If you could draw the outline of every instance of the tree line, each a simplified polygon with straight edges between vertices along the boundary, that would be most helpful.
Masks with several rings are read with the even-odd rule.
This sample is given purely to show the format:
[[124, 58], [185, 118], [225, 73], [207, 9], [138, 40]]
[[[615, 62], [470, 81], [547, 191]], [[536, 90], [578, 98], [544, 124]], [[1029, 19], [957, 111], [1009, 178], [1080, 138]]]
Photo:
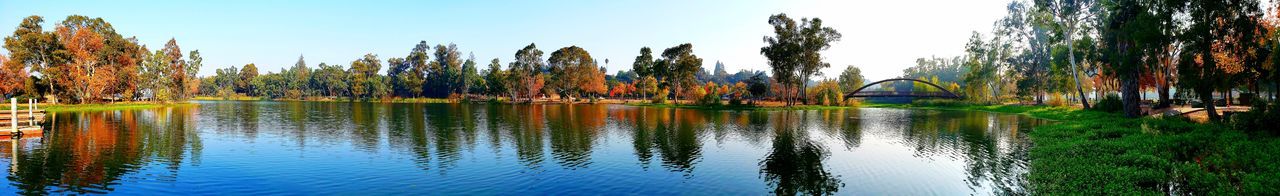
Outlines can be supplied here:
[[532, 43], [516, 51], [506, 66], [495, 57], [483, 69], [474, 55], [463, 56], [456, 44], [432, 44], [422, 41], [413, 46], [407, 56], [383, 59], [375, 54], [366, 54], [345, 65], [320, 63], [313, 69], [301, 55], [295, 64], [276, 71], [259, 70], [259, 65], [253, 63], [216, 69], [212, 76], [196, 77], [202, 60], [198, 50], [184, 54], [172, 38], [162, 49], [151, 52], [134, 38], [125, 38], [117, 33], [101, 18], [70, 16], [52, 32], [41, 29], [43, 17], [29, 16], [5, 41], [4, 47], [11, 52], [9, 57], [0, 56], [5, 65], [0, 70], [0, 93], [6, 97], [24, 96], [71, 100], [77, 103], [124, 101], [182, 101], [199, 95], [217, 97], [252, 96], [273, 99], [330, 99], [369, 100], [484, 97], [519, 102], [530, 102], [546, 98], [558, 98], [562, 100], [594, 100], [602, 97], [644, 99], [664, 104], [670, 99], [702, 104], [721, 104], [726, 97], [732, 105], [769, 99], [794, 103], [816, 101], [829, 104], [843, 103], [843, 93], [860, 87], [863, 80], [859, 70], [851, 65], [836, 80], [812, 81], [830, 63], [825, 63], [820, 53], [840, 38], [840, 34], [817, 18], [796, 21], [783, 14], [770, 16], [768, 23], [775, 27], [775, 36], [766, 38], [760, 53], [769, 58], [772, 75], [764, 71], [742, 70], [731, 75], [719, 61], [711, 73], [702, 68], [703, 60], [695, 54], [693, 44], [681, 44], [657, 51], [643, 46], [632, 63], [632, 69], [610, 74], [586, 49], [575, 46], [562, 47], [547, 54]]
[[76, 15], [71, 15], [56, 24], [53, 30], [46, 30], [41, 26], [45, 18], [38, 16], [25, 17], [11, 36], [5, 37], [3, 47], [10, 52], [8, 57], [0, 56], [0, 95], [6, 98], [18, 96], [33, 98], [44, 97], [53, 101], [64, 100], [79, 103], [89, 103], [137, 100], [177, 101], [192, 98], [197, 91], [198, 79], [196, 75], [203, 59], [197, 49], [184, 53], [175, 40], [171, 39], [159, 50], [151, 51], [147, 46], [139, 44], [136, 38], [123, 36], [115, 31], [111, 24], [102, 19]]

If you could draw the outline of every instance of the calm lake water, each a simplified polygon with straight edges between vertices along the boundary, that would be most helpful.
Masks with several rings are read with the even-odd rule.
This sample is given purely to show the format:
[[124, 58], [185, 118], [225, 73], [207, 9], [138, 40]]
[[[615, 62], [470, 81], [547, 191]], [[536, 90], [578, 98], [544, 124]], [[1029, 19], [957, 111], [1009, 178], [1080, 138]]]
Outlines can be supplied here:
[[1004, 194], [1024, 192], [1028, 148], [1032, 145], [1024, 133], [1044, 121], [1019, 116], [978, 112], [891, 109], [862, 109], [807, 111], [713, 111], [602, 105], [377, 104], [361, 103], [248, 102], [225, 101], [152, 109], [91, 112], [55, 113], [43, 136], [0, 142], [0, 161], [7, 169], [0, 191], [27, 194], [190, 194], [229, 195], [295, 194], [304, 195], [373, 195], [419, 193], [475, 195], [580, 194], [699, 195], [835, 194], [840, 195]]

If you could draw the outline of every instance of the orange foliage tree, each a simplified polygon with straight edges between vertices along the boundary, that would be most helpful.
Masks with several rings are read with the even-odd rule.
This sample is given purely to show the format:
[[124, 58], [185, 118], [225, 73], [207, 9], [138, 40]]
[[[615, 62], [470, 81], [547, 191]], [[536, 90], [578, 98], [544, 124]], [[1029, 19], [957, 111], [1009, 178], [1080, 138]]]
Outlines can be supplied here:
[[20, 62], [15, 61], [11, 61], [4, 55], [0, 55], [0, 97], [9, 97], [17, 94], [18, 90], [21, 89], [25, 81], [28, 76]]
[[100, 96], [114, 81], [111, 68], [99, 58], [99, 54], [103, 52], [104, 44], [103, 36], [83, 26], [58, 25], [57, 32], [64, 46], [71, 55], [71, 60], [67, 65], [59, 66], [65, 77], [55, 78], [56, 82], [67, 88], [69, 95], [74, 99], [82, 103], [91, 102]]

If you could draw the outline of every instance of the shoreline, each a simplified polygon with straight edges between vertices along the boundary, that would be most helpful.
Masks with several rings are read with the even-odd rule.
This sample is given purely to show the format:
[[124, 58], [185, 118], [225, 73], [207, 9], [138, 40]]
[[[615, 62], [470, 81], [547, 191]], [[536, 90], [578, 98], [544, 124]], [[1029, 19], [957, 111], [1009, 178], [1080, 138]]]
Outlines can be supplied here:
[[172, 102], [168, 103], [154, 102], [120, 102], [116, 103], [104, 103], [82, 104], [38, 104], [39, 109], [49, 112], [71, 112], [94, 111], [119, 110], [156, 108], [168, 106], [175, 106], [194, 105], [197, 103], [187, 102]]

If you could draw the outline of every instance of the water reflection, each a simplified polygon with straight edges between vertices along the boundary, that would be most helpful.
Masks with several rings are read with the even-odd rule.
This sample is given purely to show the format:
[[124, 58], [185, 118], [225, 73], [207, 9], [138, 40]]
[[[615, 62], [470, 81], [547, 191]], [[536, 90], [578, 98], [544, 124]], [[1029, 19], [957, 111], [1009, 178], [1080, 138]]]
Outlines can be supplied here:
[[285, 187], [317, 194], [366, 193], [409, 188], [420, 192], [542, 194], [576, 191], [661, 194], [668, 193], [811, 194], [930, 194], [947, 193], [1014, 194], [1024, 193], [1028, 149], [1032, 144], [1020, 133], [1042, 121], [1022, 117], [987, 113], [880, 109], [803, 111], [713, 111], [584, 104], [566, 105], [405, 104], [275, 102], [202, 102], [197, 106], [97, 112], [56, 113], [44, 137], [6, 141], [3, 160], [9, 163], [8, 190], [26, 194], [69, 193], [154, 193], [158, 190], [182, 193], [186, 187], [211, 193], [271, 194]]
[[144, 167], [160, 166], [164, 172], [153, 173], [146, 180], [165, 182], [177, 178], [183, 165], [199, 165], [202, 148], [201, 140], [194, 128], [196, 107], [174, 107], [158, 109], [85, 113], [53, 114], [48, 125], [57, 131], [45, 132], [41, 138], [1, 141], [11, 149], [4, 149], [3, 153], [9, 163], [9, 180], [19, 194], [80, 193], [109, 193], [118, 182], [123, 174], [135, 172]]
[[809, 123], [796, 123], [809, 115], [802, 115], [811, 111], [786, 111], [776, 115], [772, 140], [772, 148], [764, 160], [760, 162], [761, 167], [760, 171], [770, 186], [774, 187], [773, 193], [781, 195], [793, 195], [799, 193], [810, 195], [828, 195], [837, 192], [842, 186], [839, 176], [834, 175], [824, 167], [824, 160], [830, 155], [825, 148], [810, 138], [808, 129], [803, 128]]

